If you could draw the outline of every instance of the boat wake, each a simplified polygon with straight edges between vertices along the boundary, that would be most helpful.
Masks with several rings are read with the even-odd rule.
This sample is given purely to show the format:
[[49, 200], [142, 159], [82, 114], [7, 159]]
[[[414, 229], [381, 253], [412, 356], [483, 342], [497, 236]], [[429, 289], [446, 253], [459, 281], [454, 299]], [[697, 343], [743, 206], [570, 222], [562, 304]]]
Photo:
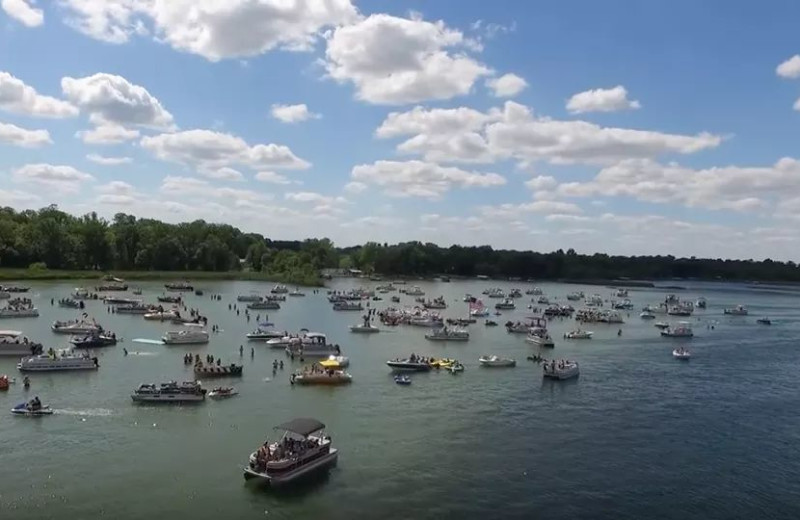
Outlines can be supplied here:
[[62, 409], [54, 410], [54, 414], [86, 417], [108, 417], [114, 415], [114, 411], [109, 409], [97, 408], [95, 409], [76, 410], [72, 409]]
[[143, 338], [136, 338], [130, 341], [137, 343], [150, 344], [157, 345], [161, 345], [164, 343], [160, 340], [156, 340]]

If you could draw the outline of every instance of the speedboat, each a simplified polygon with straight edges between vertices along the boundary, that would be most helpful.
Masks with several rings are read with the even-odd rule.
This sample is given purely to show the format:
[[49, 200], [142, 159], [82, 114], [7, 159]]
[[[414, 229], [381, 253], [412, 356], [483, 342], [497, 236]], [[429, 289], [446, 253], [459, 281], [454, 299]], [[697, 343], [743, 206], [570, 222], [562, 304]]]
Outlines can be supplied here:
[[539, 347], [554, 348], [555, 344], [552, 338], [545, 328], [541, 327], [532, 327], [525, 339], [526, 342], [539, 346]]
[[170, 310], [168, 311], [157, 311], [144, 314], [143, 317], [145, 320], [160, 321], [167, 321], [176, 318], [181, 319], [180, 313], [176, 310]]
[[464, 371], [465, 369], [464, 365], [457, 361], [454, 361], [450, 366], [445, 368], [448, 370], [453, 374], [459, 373]]
[[30, 288], [31, 287], [23, 286], [10, 285], [8, 286], [3, 286], [2, 289], [3, 291], [11, 293], [19, 293], [28, 292]]
[[78, 337], [73, 337], [69, 342], [73, 344], [74, 348], [95, 348], [99, 347], [112, 346], [117, 344], [117, 339], [114, 333], [103, 332], [105, 333], [94, 333]]
[[73, 293], [71, 294], [71, 298], [78, 300], [83, 300], [90, 299], [91, 295], [87, 289], [83, 288], [75, 288]]
[[20, 416], [26, 416], [30, 417], [52, 415], [54, 411], [47, 405], [36, 404], [32, 402], [27, 402], [25, 403], [21, 403], [15, 406], [11, 410], [12, 414]]
[[494, 355], [490, 356], [483, 355], [479, 359], [480, 366], [489, 367], [512, 367], [516, 366], [516, 362], [514, 359], [506, 358], [502, 358], [498, 356]]
[[593, 331], [588, 331], [577, 330], [566, 333], [564, 337], [567, 339], [579, 340], [588, 339], [592, 339]]
[[671, 337], [684, 338], [693, 337], [693, 332], [691, 327], [688, 322], [681, 322], [675, 327], [669, 327], [661, 331], [661, 336], [667, 337]]
[[132, 305], [141, 304], [141, 300], [122, 297], [109, 296], [103, 298], [103, 302], [107, 305]]
[[157, 301], [163, 303], [178, 304], [182, 302], [182, 297], [179, 295], [161, 295], [157, 297]]
[[131, 397], [134, 402], [153, 402], [184, 403], [205, 401], [207, 391], [201, 386], [199, 382], [192, 381], [184, 382], [179, 384], [173, 381], [158, 385], [152, 384], [142, 384], [133, 393]]
[[554, 361], [543, 363], [543, 377], [552, 379], [561, 380], [569, 379], [579, 376], [579, 366], [577, 362], [569, 361]]
[[[287, 354], [303, 357], [327, 357], [333, 355], [340, 355], [340, 350], [338, 346], [327, 343], [326, 335], [322, 333], [310, 332], [306, 332], [301, 337], [290, 337], [285, 349]], [[271, 342], [276, 340], [269, 340], [267, 345], [272, 346]]]
[[421, 358], [412, 356], [411, 358], [405, 359], [397, 359], [385, 362], [392, 370], [397, 372], [406, 371], [412, 372], [413, 371], [429, 371], [433, 368], [428, 361]]
[[767, 317], [761, 317], [763, 318], [756, 319], [757, 323], [764, 325], [771, 325], [771, 320]]
[[270, 292], [273, 294], [285, 294], [289, 292], [288, 288], [284, 285], [282, 285], [278, 284], [272, 288]]
[[77, 300], [70, 298], [63, 298], [58, 301], [59, 307], [71, 308], [76, 309], [81, 309], [85, 307], [84, 301]]
[[741, 305], [737, 305], [736, 307], [732, 308], [728, 308], [724, 309], [724, 314], [728, 315], [743, 316], [748, 315], [748, 311], [745, 307]]
[[38, 309], [30, 303], [13, 304], [9, 303], [10, 306], [0, 309], [0, 318], [21, 318], [38, 317], [39, 315]]
[[98, 358], [89, 356], [85, 354], [75, 354], [70, 349], [50, 350], [46, 353], [21, 359], [17, 366], [18, 370], [22, 372], [37, 371], [63, 371], [86, 370], [94, 370], [99, 367]]
[[461, 329], [449, 329], [447, 326], [439, 329], [434, 330], [424, 335], [426, 339], [432, 341], [468, 341], [470, 336], [468, 331]]
[[648, 311], [644, 311], [640, 313], [639, 317], [642, 319], [654, 319], [657, 317], [652, 312]]
[[325, 425], [314, 418], [298, 418], [280, 425], [274, 429], [284, 432], [279, 441], [270, 443], [268, 440], [249, 456], [248, 464], [243, 468], [245, 480], [253, 479], [274, 486], [287, 485], [309, 475], [324, 471], [336, 464], [339, 451], [331, 446], [331, 438], [324, 433]]
[[690, 352], [684, 348], [683, 347], [679, 347], [679, 348], [673, 350], [672, 353], [673, 357], [680, 360], [689, 360], [691, 356]]
[[238, 391], [233, 387], [217, 387], [208, 392], [208, 397], [216, 399], [220, 399], [229, 398], [238, 395]]
[[670, 326], [668, 323], [664, 322], [657, 322], [653, 325], [657, 328], [664, 330], [669, 328]]
[[178, 331], [168, 331], [162, 338], [162, 342], [167, 345], [182, 344], [205, 344], [209, 342], [209, 336], [208, 332], [204, 330], [185, 329]]
[[263, 301], [263, 297], [257, 294], [249, 294], [247, 295], [238, 295], [237, 297], [237, 301], [240, 302], [259, 302]]
[[306, 295], [297, 288], [289, 293], [288, 293], [290, 297], [303, 297]]
[[114, 312], [118, 314], [137, 314], [144, 315], [158, 311], [152, 305], [144, 304], [138, 302], [134, 303], [121, 305], [115, 307]]
[[405, 375], [398, 375], [394, 376], [394, 382], [399, 385], [410, 385], [411, 383], [411, 378]]
[[424, 296], [425, 292], [418, 286], [412, 286], [411, 288], [405, 291], [406, 294], [410, 296]]
[[505, 324], [506, 329], [508, 333], [516, 333], [527, 334], [531, 328], [531, 325], [527, 323], [517, 322], [515, 323], [510, 321]]
[[277, 331], [273, 330], [263, 329], [259, 327], [259, 328], [251, 332], [246, 334], [247, 340], [267, 340], [284, 337], [285, 333], [281, 331]]
[[435, 328], [442, 327], [443, 324], [441, 318], [434, 316], [414, 316], [409, 319], [408, 324], [410, 325], [422, 327], [433, 327]]

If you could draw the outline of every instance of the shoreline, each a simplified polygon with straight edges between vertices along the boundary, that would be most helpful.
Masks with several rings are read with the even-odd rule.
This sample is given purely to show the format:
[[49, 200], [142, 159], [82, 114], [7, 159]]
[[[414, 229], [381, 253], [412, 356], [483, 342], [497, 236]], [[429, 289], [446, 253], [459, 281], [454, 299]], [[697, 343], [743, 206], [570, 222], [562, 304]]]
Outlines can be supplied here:
[[4, 268], [0, 268], [0, 281], [44, 281], [67, 280], [94, 280], [99, 282], [103, 277], [108, 275], [121, 278], [129, 282], [136, 281], [169, 281], [192, 280], [227, 281], [262, 281], [293, 285], [312, 287], [320, 287], [324, 285], [321, 279], [312, 284], [307, 280], [300, 281], [294, 280], [290, 277], [250, 271], [228, 271], [224, 272], [206, 271], [114, 271], [60, 270], [43, 269], [39, 270]]

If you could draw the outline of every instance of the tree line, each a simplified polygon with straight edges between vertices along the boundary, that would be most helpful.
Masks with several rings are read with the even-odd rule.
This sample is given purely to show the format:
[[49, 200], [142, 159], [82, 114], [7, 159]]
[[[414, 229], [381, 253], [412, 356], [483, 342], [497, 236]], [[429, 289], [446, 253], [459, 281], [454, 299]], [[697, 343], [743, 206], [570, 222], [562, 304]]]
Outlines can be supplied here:
[[361, 246], [338, 248], [327, 238], [298, 241], [273, 240], [256, 233], [245, 233], [231, 225], [208, 223], [202, 220], [176, 224], [119, 213], [109, 221], [91, 213], [78, 217], [49, 206], [36, 211], [0, 208], [0, 267], [111, 271], [255, 271], [289, 283], [317, 283], [323, 269], [353, 269], [390, 276], [422, 276], [445, 275], [464, 277], [482, 275], [499, 278], [598, 280], [611, 279], [669, 279], [680, 278], [776, 281], [800, 281], [800, 270], [794, 262], [684, 258], [669, 256], [612, 256], [604, 254], [583, 255], [571, 249], [545, 253], [529, 251], [499, 250], [487, 246], [469, 247], [455, 245], [445, 248], [431, 243], [411, 242], [392, 244], [369, 242]]

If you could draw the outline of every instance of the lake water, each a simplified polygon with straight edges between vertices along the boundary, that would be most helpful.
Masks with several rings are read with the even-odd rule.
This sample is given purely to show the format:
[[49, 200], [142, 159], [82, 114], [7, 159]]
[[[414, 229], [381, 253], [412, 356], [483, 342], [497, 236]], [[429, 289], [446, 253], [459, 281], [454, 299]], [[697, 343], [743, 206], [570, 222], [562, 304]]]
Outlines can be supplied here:
[[[102, 302], [88, 302], [87, 312], [126, 341], [100, 351], [100, 369], [91, 373], [34, 374], [28, 394], [19, 383], [0, 395], [0, 412], [37, 394], [58, 413], [36, 420], [0, 413], [0, 518], [22, 519], [263, 518], [410, 518], [598, 518], [619, 519], [800, 518], [800, 394], [797, 381], [800, 364], [800, 297], [790, 289], [692, 283], [679, 296], [690, 301], [705, 295], [710, 306], [691, 317], [696, 337], [685, 341], [661, 338], [652, 323], [637, 318], [642, 305], [662, 302], [668, 290], [630, 289], [635, 307], [624, 325], [591, 324], [583, 328], [595, 331], [592, 341], [564, 341], [561, 334], [577, 327], [573, 320], [553, 321], [550, 327], [557, 348], [543, 354], [580, 361], [580, 379], [566, 382], [543, 382], [540, 367], [525, 359], [539, 350], [499, 327], [470, 326], [470, 342], [445, 344], [425, 341], [425, 329], [402, 326], [374, 335], [351, 334], [347, 327], [359, 321], [359, 312], [333, 312], [324, 292], [289, 299], [269, 316], [279, 329], [324, 331], [350, 358], [354, 383], [346, 387], [292, 387], [288, 380], [293, 366], [284, 354], [244, 338], [257, 324], [227, 309], [238, 293], [268, 292], [270, 284], [250, 282], [202, 282], [205, 296], [186, 295], [188, 306], [197, 308], [223, 330], [206, 346], [163, 346], [130, 342], [134, 338], [156, 338], [176, 327], [135, 316], [108, 314]], [[341, 457], [329, 475], [282, 494], [243, 482], [241, 468], [251, 451], [273, 433], [271, 427], [296, 416], [313, 416], [325, 422]], [[181, 362], [186, 351], [215, 354], [227, 362], [240, 362], [238, 348], [245, 345], [244, 377], [230, 381], [241, 391], [235, 399], [182, 407], [136, 406], [129, 395], [140, 383], [192, 379], [191, 369]], [[0, 320], [0, 328], [21, 330], [47, 347], [65, 346], [68, 338], [49, 331], [52, 320], [77, 317], [80, 312], [51, 306], [50, 299], [68, 296], [75, 283], [34, 284], [30, 292], [40, 310], [39, 319]], [[411, 387], [396, 386], [384, 361], [412, 353], [461, 359], [467, 370], [457, 376], [444, 371], [414, 375]], [[419, 284], [429, 297], [444, 295], [450, 306], [444, 316], [466, 316], [463, 296], [492, 286], [529, 288], [524, 283], [455, 282]], [[578, 290], [611, 298], [610, 288], [540, 284], [550, 298], [566, 304], [565, 294]], [[480, 369], [476, 358], [485, 353], [516, 358], [514, 369]], [[527, 296], [518, 300], [518, 309], [495, 319], [501, 323], [529, 315]], [[685, 343], [694, 355], [688, 363], [672, 359], [671, 350]], [[723, 316], [723, 308], [743, 303], [751, 310], [748, 317]], [[144, 301], [155, 302], [162, 285], [142, 282]], [[13, 358], [0, 358], [0, 372], [21, 379]], [[331, 284], [336, 289], [379, 284], [342, 279]], [[272, 359], [285, 359], [287, 368], [272, 378]], [[756, 325], [757, 316], [771, 316], [773, 326]], [[210, 299], [211, 293], [223, 294], [222, 302]], [[391, 304], [387, 301], [371, 303], [381, 309]]]

